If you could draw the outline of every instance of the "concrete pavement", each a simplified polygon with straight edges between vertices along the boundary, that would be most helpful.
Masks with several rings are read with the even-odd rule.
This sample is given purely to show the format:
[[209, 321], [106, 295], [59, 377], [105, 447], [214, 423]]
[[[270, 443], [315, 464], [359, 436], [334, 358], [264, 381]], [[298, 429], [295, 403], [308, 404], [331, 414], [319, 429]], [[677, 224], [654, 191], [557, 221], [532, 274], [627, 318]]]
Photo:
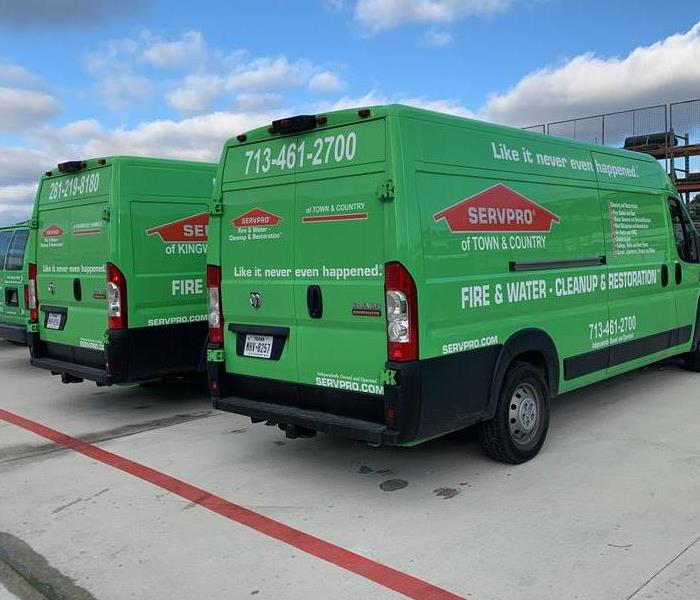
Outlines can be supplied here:
[[[279, 431], [234, 415], [213, 411], [205, 393], [194, 384], [102, 389], [88, 383], [63, 386], [58, 378], [29, 366], [26, 350], [0, 342], [0, 407], [187, 482], [265, 516], [473, 600], [655, 599], [700, 597], [700, 375], [683, 371], [670, 361], [561, 397], [554, 403], [549, 438], [539, 458], [514, 468], [490, 461], [482, 455], [472, 431], [462, 432], [411, 449], [373, 448], [328, 436], [289, 441]], [[0, 586], [0, 593], [28, 599], [31, 591], [18, 591], [3, 566], [23, 575], [33, 591], [65, 589], [68, 597], [104, 600], [122, 598], [401, 598], [397, 592], [209, 511], [133, 476], [54, 444], [26, 430], [0, 421]]]

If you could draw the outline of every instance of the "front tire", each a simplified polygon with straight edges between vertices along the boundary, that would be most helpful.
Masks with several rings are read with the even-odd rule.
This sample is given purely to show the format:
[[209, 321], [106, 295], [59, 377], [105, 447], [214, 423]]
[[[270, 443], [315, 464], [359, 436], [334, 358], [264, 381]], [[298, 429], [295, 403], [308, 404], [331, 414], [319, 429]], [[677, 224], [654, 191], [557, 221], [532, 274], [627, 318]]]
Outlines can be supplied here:
[[502, 385], [493, 419], [480, 424], [479, 435], [481, 444], [486, 453], [495, 460], [510, 464], [518, 464], [528, 461], [537, 455], [545, 440], [549, 424], [550, 410], [549, 390], [546, 383], [537, 368], [530, 363], [516, 362], [509, 369]]

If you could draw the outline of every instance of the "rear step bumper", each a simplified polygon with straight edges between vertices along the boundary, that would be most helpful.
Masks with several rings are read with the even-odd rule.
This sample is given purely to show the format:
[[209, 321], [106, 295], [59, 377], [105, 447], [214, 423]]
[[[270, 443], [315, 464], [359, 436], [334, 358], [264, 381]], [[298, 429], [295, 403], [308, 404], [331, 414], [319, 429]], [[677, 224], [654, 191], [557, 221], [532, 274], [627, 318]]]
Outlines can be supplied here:
[[90, 349], [69, 345], [42, 341], [36, 333], [29, 336], [33, 365], [63, 376], [64, 381], [70, 382], [70, 377], [93, 381], [101, 385], [137, 383], [169, 377], [180, 376], [203, 371], [205, 364], [205, 347], [208, 328], [205, 321], [165, 326], [134, 328], [109, 332], [109, 339], [104, 351]]
[[0, 339], [4, 339], [8, 341], [26, 345], [28, 341], [26, 327], [26, 325], [20, 325], [9, 323], [0, 323]]
[[57, 374], [68, 375], [80, 379], [85, 379], [96, 382], [100, 385], [110, 385], [111, 379], [106, 370], [81, 365], [59, 360], [47, 358], [31, 358], [31, 364], [33, 366], [45, 369]]
[[286, 425], [290, 424], [347, 438], [355, 439], [378, 445], [392, 445], [398, 442], [398, 432], [390, 429], [382, 424], [320, 411], [234, 397], [229, 397], [214, 400], [214, 408], [243, 415], [256, 419], [269, 421]]

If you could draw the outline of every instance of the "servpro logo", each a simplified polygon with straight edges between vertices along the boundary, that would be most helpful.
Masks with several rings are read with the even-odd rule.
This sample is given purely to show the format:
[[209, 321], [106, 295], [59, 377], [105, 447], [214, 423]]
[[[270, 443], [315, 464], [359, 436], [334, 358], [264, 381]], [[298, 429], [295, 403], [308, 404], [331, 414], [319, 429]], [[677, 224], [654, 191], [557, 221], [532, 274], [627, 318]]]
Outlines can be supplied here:
[[268, 227], [278, 225], [282, 218], [259, 208], [255, 208], [230, 221], [234, 226], [239, 228], [246, 227]]
[[58, 238], [64, 236], [64, 230], [58, 225], [50, 225], [43, 231], [42, 236], [45, 238]]
[[168, 243], [203, 242], [207, 242], [208, 238], [208, 231], [209, 215], [205, 212], [162, 225], [151, 228], [146, 231], [147, 235], [158, 235], [163, 242]]
[[445, 220], [452, 233], [471, 232], [509, 233], [514, 232], [550, 232], [553, 223], [559, 223], [559, 217], [531, 200], [502, 184], [498, 184], [475, 195], [465, 199], [433, 215], [434, 221]]

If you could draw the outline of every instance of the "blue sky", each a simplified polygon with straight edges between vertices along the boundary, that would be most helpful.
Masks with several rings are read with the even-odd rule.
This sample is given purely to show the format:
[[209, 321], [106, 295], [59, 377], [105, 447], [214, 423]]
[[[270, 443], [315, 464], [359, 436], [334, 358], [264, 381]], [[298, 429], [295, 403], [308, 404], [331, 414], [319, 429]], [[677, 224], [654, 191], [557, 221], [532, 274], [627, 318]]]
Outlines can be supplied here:
[[283, 115], [352, 105], [399, 101], [518, 126], [700, 96], [700, 11], [696, 1], [676, 1], [673, 11], [653, 1], [475, 0], [267, 0], [236, 2], [200, 0], [196, 5], [155, 0], [0, 0], [0, 224], [27, 215], [38, 174], [58, 161], [86, 156], [125, 153], [215, 160], [225, 138]]

